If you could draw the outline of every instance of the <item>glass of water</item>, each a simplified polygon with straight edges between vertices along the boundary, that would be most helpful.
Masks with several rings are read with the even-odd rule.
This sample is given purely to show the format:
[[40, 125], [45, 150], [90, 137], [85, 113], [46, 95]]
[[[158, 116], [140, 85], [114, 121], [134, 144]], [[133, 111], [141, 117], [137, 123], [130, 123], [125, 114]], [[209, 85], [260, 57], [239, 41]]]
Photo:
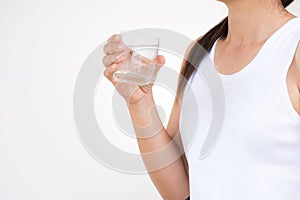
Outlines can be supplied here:
[[132, 31], [130, 32], [121, 32], [123, 44], [126, 46], [126, 50], [124, 51], [124, 55], [128, 58], [121, 63], [119, 63], [119, 67], [117, 71], [113, 75], [115, 79], [119, 82], [124, 82], [133, 83], [139, 85], [145, 85], [153, 83], [154, 79], [156, 66], [155, 59], [157, 57], [159, 48], [159, 37], [153, 33], [151, 33], [144, 31]]

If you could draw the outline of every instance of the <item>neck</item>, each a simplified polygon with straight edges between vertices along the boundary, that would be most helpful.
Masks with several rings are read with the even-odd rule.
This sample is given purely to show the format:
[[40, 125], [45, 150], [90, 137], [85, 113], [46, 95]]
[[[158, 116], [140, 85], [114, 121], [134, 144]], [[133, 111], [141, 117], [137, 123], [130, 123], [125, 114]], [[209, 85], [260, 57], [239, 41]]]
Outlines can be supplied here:
[[275, 3], [276, 0], [267, 0], [263, 1], [259, 0], [238, 0], [226, 4], [229, 10], [228, 17], [228, 35], [226, 39], [230, 43], [238, 45], [244, 45], [251, 44], [259, 42], [264, 42], [273, 32], [290, 19], [296, 17], [289, 13], [288, 13], [280, 3]]

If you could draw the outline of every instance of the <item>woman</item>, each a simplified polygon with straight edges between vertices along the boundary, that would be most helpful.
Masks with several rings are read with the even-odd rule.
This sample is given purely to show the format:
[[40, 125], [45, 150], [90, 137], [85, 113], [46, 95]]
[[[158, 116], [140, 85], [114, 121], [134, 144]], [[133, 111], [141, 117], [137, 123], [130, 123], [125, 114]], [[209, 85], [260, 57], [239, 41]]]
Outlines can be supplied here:
[[[222, 132], [222, 136], [215, 148], [207, 158], [200, 160], [198, 156], [199, 150], [202, 141], [201, 133], [206, 131], [200, 128], [196, 138], [189, 150], [174, 162], [166, 167], [149, 173], [150, 177], [163, 198], [170, 200], [182, 200], [188, 198], [195, 200], [238, 200], [242, 199], [261, 200], [300, 200], [300, 71], [300, 20], [285, 9], [293, 0], [223, 0], [229, 10], [228, 17], [195, 42], [187, 52], [189, 58], [200, 65], [205, 56], [199, 53], [195, 47], [198, 44], [202, 45], [210, 54], [221, 77], [224, 87], [226, 102], [226, 117]], [[109, 40], [104, 49], [106, 55], [103, 60], [106, 67], [104, 74], [116, 87], [119, 92], [126, 100], [137, 136], [142, 135], [143, 131], [140, 127], [152, 121], [153, 130], [163, 126], [154, 107], [150, 120], [147, 112], [155, 105], [150, 85], [135, 88], [130, 91], [125, 89], [126, 85], [117, 83], [113, 78], [112, 74], [118, 69], [118, 64], [127, 58], [119, 55], [126, 49], [121, 43], [121, 35], [114, 35]], [[145, 153], [157, 151], [171, 142], [179, 129], [180, 116], [188, 116], [185, 110], [180, 107], [180, 99], [185, 98], [183, 94], [185, 83], [180, 79], [178, 87], [178, 92], [173, 107], [167, 128], [162, 128], [155, 136], [145, 139], [137, 139], [141, 153]], [[190, 82], [191, 88], [199, 88], [201, 80], [197, 78], [196, 71], [190, 62], [184, 60], [181, 71], [181, 75]], [[209, 123], [204, 117], [211, 115], [211, 111], [204, 109], [199, 112], [200, 126], [206, 127]], [[207, 94], [200, 89], [197, 99], [208, 98]], [[156, 60], [159, 67], [163, 66], [164, 58], [159, 55]], [[173, 145], [172, 153], [177, 154], [180, 145]], [[205, 108], [205, 102], [199, 102], [200, 108]], [[185, 130], [180, 130], [184, 140]], [[187, 124], [186, 118], [182, 118], [182, 123]], [[145, 162], [147, 167], [152, 162]]]

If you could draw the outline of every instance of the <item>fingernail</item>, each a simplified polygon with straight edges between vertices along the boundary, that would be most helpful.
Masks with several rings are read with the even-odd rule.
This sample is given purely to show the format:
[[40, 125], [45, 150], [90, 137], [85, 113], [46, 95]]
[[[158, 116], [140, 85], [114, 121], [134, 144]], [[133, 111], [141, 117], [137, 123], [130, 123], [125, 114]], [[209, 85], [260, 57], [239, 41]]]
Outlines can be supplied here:
[[118, 35], [116, 37], [115, 35], [115, 40], [118, 41], [122, 38], [120, 37], [122, 36]]
[[120, 60], [124, 58], [126, 56], [122, 55], [118, 55], [117, 57], [116, 55], [116, 60]]
[[121, 49], [125, 46], [123, 44], [119, 44], [117, 47], [119, 49]]

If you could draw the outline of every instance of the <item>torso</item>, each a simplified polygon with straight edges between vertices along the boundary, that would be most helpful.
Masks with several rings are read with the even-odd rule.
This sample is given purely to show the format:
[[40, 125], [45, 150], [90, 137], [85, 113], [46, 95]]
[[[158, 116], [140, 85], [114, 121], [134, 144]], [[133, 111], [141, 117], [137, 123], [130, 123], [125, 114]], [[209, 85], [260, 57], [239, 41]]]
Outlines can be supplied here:
[[[233, 74], [241, 70], [255, 58], [262, 46], [263, 46], [264, 42], [252, 45], [234, 49], [226, 46], [222, 40], [219, 40], [216, 44], [214, 60], [218, 71], [222, 74], [228, 75]], [[300, 116], [300, 65], [300, 41], [296, 52], [295, 57], [289, 70], [287, 76], [287, 85], [290, 98], [294, 108]], [[296, 57], [299, 56], [299, 58]]]
[[[299, 59], [300, 47], [296, 47], [300, 40], [300, 17], [285, 25], [263, 44], [252, 45], [246, 48], [232, 50], [220, 39], [214, 43], [210, 52], [200, 64], [197, 71], [203, 73], [193, 73], [185, 90], [180, 113], [180, 129], [188, 163], [189, 171], [191, 199], [222, 200], [240, 199], [249, 200], [263, 200], [267, 199], [278, 200], [300, 200], [300, 136], [299, 132], [300, 128], [299, 101]], [[219, 72], [219, 76], [211, 78], [210, 68], [215, 73], [215, 66]], [[216, 83], [219, 79], [223, 84], [222, 88]], [[215, 95], [224, 92], [224, 97]], [[226, 115], [219, 122], [219, 116]], [[206, 154], [202, 154], [204, 148]], [[214, 58], [215, 63], [211, 62]]]

